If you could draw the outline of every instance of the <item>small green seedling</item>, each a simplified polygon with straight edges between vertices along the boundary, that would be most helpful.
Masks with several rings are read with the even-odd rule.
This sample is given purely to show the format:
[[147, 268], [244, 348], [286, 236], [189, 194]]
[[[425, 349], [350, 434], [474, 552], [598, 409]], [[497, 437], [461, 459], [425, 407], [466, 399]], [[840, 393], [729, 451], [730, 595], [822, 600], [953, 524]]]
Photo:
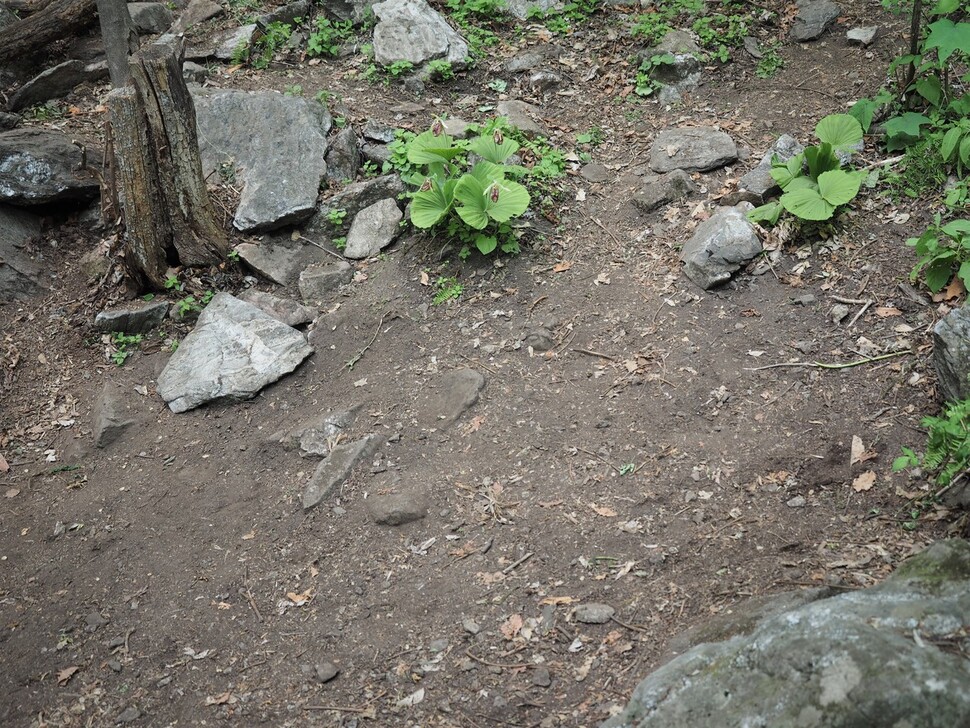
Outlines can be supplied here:
[[462, 295], [464, 288], [453, 275], [449, 277], [439, 277], [435, 282], [435, 293], [432, 299], [432, 305], [439, 305], [451, 300], [456, 300]]
[[123, 366], [132, 353], [128, 347], [132, 346], [136, 346], [142, 342], [144, 338], [142, 334], [129, 335], [122, 332], [115, 332], [110, 336], [110, 341], [114, 348], [110, 356], [111, 360], [118, 366]]

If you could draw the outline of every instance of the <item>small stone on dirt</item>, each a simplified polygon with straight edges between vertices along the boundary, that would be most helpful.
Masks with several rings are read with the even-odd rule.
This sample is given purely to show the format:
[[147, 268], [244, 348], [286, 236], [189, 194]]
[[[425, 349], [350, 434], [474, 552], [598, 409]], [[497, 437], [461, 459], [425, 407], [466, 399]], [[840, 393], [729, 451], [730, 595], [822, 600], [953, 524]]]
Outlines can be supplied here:
[[136, 301], [124, 306], [98, 313], [95, 319], [95, 326], [99, 331], [110, 332], [121, 332], [127, 334], [143, 334], [149, 332], [162, 324], [168, 311], [168, 303], [164, 301]]
[[381, 442], [377, 435], [372, 434], [354, 442], [335, 446], [330, 452], [329, 456], [319, 464], [304, 492], [303, 507], [308, 510], [318, 505], [348, 478], [356, 464], [373, 454]]
[[133, 722], [139, 719], [142, 715], [140, 709], [136, 706], [128, 706], [116, 719], [115, 723], [125, 724]]
[[473, 636], [479, 634], [481, 629], [479, 624], [472, 619], [467, 618], [462, 621], [462, 626], [465, 631]]
[[362, 259], [374, 256], [394, 241], [400, 231], [399, 224], [404, 216], [394, 199], [384, 199], [360, 211], [354, 219], [347, 236], [344, 254], [347, 258]]
[[340, 671], [337, 666], [330, 662], [323, 662], [315, 665], [315, 673], [318, 680], [322, 683], [326, 683], [336, 678]]
[[477, 402], [480, 393], [485, 385], [485, 377], [478, 371], [465, 368], [450, 371], [442, 377], [440, 385], [437, 391], [433, 393], [425, 409], [423, 420], [429, 424], [449, 425], [457, 420], [463, 413]]
[[879, 30], [879, 26], [866, 26], [853, 28], [847, 31], [846, 36], [849, 43], [868, 47], [875, 39]]
[[93, 611], [85, 617], [85, 629], [89, 632], [94, 632], [104, 625], [108, 624], [109, 620], [107, 619], [97, 611]]
[[787, 501], [786, 505], [791, 508], [800, 508], [806, 506], [807, 502], [804, 496], [799, 495], [792, 498]]
[[830, 0], [798, 0], [798, 14], [790, 32], [790, 37], [794, 40], [800, 42], [817, 39], [835, 22], [841, 12], [841, 7]]
[[350, 282], [353, 276], [354, 270], [352, 265], [344, 261], [333, 261], [333, 262], [308, 266], [299, 276], [299, 288], [301, 296], [306, 304], [319, 305], [329, 298], [331, 294], [341, 286]]
[[574, 613], [577, 621], [586, 624], [603, 624], [609, 622], [615, 613], [615, 610], [612, 606], [600, 603], [587, 603], [578, 605], [575, 609]]
[[395, 492], [391, 493], [371, 495], [366, 502], [367, 510], [376, 525], [398, 526], [422, 519], [427, 515], [427, 502], [422, 494], [415, 492]]
[[584, 165], [580, 171], [581, 176], [589, 182], [598, 183], [604, 183], [608, 181], [610, 175], [609, 171], [603, 164], [594, 162]]
[[666, 173], [677, 169], [702, 172], [717, 169], [733, 162], [738, 159], [738, 152], [735, 142], [725, 132], [709, 127], [688, 127], [662, 131], [657, 137], [652, 147], [650, 165], [655, 172]]
[[429, 644], [428, 648], [429, 652], [434, 653], [438, 653], [442, 652], [448, 648], [449, 644], [449, 640], [445, 638], [441, 638], [433, 641]]
[[551, 684], [551, 678], [550, 671], [545, 666], [541, 666], [534, 669], [532, 673], [532, 684], [538, 687], [548, 688]]

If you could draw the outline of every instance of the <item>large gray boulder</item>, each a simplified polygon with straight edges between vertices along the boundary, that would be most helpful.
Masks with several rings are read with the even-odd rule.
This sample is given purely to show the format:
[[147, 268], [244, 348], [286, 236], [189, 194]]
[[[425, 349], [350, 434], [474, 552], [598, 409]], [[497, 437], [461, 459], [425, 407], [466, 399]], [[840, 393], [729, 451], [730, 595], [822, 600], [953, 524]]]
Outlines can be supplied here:
[[963, 540], [941, 541], [903, 564], [893, 575], [875, 587], [820, 600], [762, 620], [747, 633], [719, 643], [699, 645], [655, 671], [636, 688], [624, 712], [603, 724], [603, 728], [740, 728], [744, 727], [865, 728], [884, 726], [915, 728], [969, 726], [970, 718], [970, 660], [955, 645], [965, 643], [970, 617], [970, 544]]
[[945, 399], [953, 401], [963, 400], [970, 396], [970, 311], [964, 307], [953, 310], [936, 324], [933, 333], [933, 362], [938, 376], [939, 384]]
[[434, 10], [423, 0], [386, 0], [373, 5], [373, 10], [379, 21], [374, 30], [373, 45], [376, 62], [386, 66], [401, 61], [407, 61], [417, 66], [431, 60], [442, 59], [456, 65], [463, 65], [468, 55], [468, 45], [460, 35]]
[[56, 98], [64, 97], [79, 84], [96, 82], [108, 77], [108, 69], [105, 62], [85, 63], [78, 60], [69, 60], [44, 71], [28, 81], [13, 94], [7, 104], [8, 111], [17, 111]]
[[36, 205], [69, 200], [84, 201], [91, 200], [99, 194], [101, 184], [90, 170], [101, 168], [101, 151], [93, 148], [87, 149], [87, 167], [80, 169], [83, 152], [71, 142], [71, 137], [59, 132], [33, 128], [21, 128], [0, 133], [0, 201], [16, 205]]
[[161, 34], [171, 27], [174, 19], [171, 10], [162, 3], [158, 2], [132, 2], [127, 4], [132, 21], [137, 31], [142, 34]]
[[295, 369], [313, 351], [303, 334], [262, 311], [254, 305], [240, 300], [227, 293], [218, 293], [200, 314], [195, 328], [183, 341], [159, 376], [157, 390], [173, 412], [183, 412], [210, 401], [222, 399], [249, 399], [264, 387]]
[[729, 135], [722, 131], [709, 127], [689, 127], [677, 129], [669, 129], [659, 133], [652, 147], [650, 165], [654, 172], [665, 173], [678, 169], [701, 172], [717, 169], [735, 161], [739, 155], [736, 145]]
[[668, 32], [655, 47], [645, 50], [637, 55], [640, 60], [647, 60], [654, 56], [670, 56], [671, 62], [655, 66], [650, 73], [651, 78], [663, 85], [658, 96], [661, 103], [669, 103], [679, 101], [682, 95], [697, 88], [701, 77], [703, 52], [689, 32], [684, 30], [675, 29]]
[[332, 121], [326, 108], [314, 100], [287, 96], [272, 92], [250, 92], [234, 90], [193, 89], [204, 174], [212, 174], [221, 168], [237, 176], [237, 182], [242, 182], [242, 193], [233, 223], [240, 231], [249, 233], [269, 230], [304, 220], [313, 213], [320, 184], [326, 173], [326, 140]]
[[0, 204], [0, 302], [15, 300], [24, 300], [41, 291], [38, 281], [41, 271], [40, 263], [26, 252], [27, 243], [41, 231], [40, 218], [28, 212]]
[[789, 34], [793, 40], [802, 42], [818, 38], [835, 22], [841, 12], [841, 7], [830, 0], [797, 0], [798, 14]]
[[736, 207], [719, 208], [710, 218], [699, 225], [691, 239], [684, 246], [680, 256], [685, 265], [684, 272], [686, 276], [703, 289], [708, 289], [724, 283], [743, 265], [747, 264], [763, 251], [763, 247], [754, 227], [747, 219], [746, 210], [751, 207], [743, 204]]
[[355, 217], [348, 233], [344, 253], [345, 257], [352, 259], [361, 259], [377, 255], [385, 247], [391, 244], [401, 231], [399, 225], [403, 216], [395, 200], [386, 198], [360, 211]]

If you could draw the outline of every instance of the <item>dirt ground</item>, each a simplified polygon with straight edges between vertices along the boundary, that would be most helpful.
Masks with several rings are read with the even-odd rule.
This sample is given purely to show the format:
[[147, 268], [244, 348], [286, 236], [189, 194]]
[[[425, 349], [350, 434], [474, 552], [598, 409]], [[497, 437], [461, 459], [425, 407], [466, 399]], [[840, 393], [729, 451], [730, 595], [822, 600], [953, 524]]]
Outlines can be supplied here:
[[[402, 242], [368, 263], [314, 323], [315, 355], [251, 401], [172, 414], [153, 390], [168, 355], [157, 336], [119, 368], [91, 324], [105, 296], [82, 279], [77, 260], [101, 238], [75, 224], [50, 229], [38, 244], [50, 267], [50, 295], [27, 304], [0, 305], [0, 451], [10, 469], [0, 473], [0, 723], [6, 726], [172, 725], [595, 726], [626, 702], [634, 685], [662, 660], [669, 638], [754, 596], [826, 584], [850, 590], [875, 584], [909, 554], [946, 533], [946, 512], [910, 513], [925, 484], [889, 470], [902, 445], [920, 446], [919, 419], [939, 407], [930, 359], [929, 330], [947, 306], [903, 289], [914, 258], [902, 242], [930, 218], [926, 201], [898, 203], [870, 191], [827, 239], [795, 237], [765, 271], [743, 273], [727, 288], [703, 293], [679, 273], [678, 249], [724, 191], [785, 131], [807, 142], [817, 119], [876, 89], [902, 43], [901, 22], [867, 2], [845, 2], [843, 20], [818, 43], [784, 45], [785, 69], [759, 80], [750, 57], [707, 70], [704, 84], [676, 108], [622, 97], [625, 14], [610, 9], [566, 37], [526, 24], [481, 65], [417, 99], [427, 109], [396, 119], [392, 108], [410, 98], [399, 84], [371, 86], [346, 73], [361, 66], [357, 58], [214, 76], [214, 85], [336, 91], [359, 127], [370, 117], [421, 130], [440, 112], [478, 121], [503, 60], [528, 44], [559, 43], [578, 69], [602, 68], [590, 83], [573, 70], [559, 93], [542, 98], [512, 80], [507, 93], [537, 104], [563, 150], [593, 125], [606, 133], [591, 155], [611, 172], [603, 185], [570, 175], [548, 236], [512, 259], [439, 260], [440, 244]], [[716, 123], [738, 141], [748, 161], [700, 178], [708, 193], [645, 218], [630, 202], [656, 132], [670, 126]], [[361, 407], [352, 435], [376, 432], [387, 442], [330, 501], [305, 514], [300, 497], [316, 463], [280, 447], [273, 434], [321, 412]], [[487, 382], [479, 402], [449, 429], [421, 425], [416, 413], [447, 371], [478, 369]], [[144, 422], [103, 451], [92, 445], [92, 409], [108, 380], [124, 385]], [[431, 503], [426, 519], [395, 528], [374, 525], [365, 506], [369, 495], [419, 488]], [[466, 288], [460, 300], [433, 307], [420, 273], [457, 276]], [[847, 45], [843, 29], [875, 20], [884, 30], [869, 50]], [[616, 616], [605, 624], [580, 624], [572, 610], [588, 602], [609, 604]], [[852, 363], [875, 353], [904, 352], [878, 362], [836, 369], [770, 365], [792, 362]], [[97, 123], [97, 89], [74, 100], [88, 112], [61, 125]], [[840, 298], [855, 301], [840, 325], [829, 314]], [[240, 286], [241, 270], [202, 279]], [[168, 322], [163, 337], [182, 338], [189, 328]], [[549, 352], [529, 345], [547, 331], [553, 339]], [[884, 157], [870, 139], [863, 162]], [[853, 437], [865, 450], [850, 465]]]

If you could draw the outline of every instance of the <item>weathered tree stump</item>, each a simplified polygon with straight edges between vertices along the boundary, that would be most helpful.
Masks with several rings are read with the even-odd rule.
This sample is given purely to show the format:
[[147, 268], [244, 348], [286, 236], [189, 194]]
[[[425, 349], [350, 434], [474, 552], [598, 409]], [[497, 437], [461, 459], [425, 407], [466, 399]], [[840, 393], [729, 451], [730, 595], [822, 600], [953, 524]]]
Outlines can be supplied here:
[[87, 28], [96, 21], [96, 0], [53, 0], [49, 4], [21, 21], [13, 23], [0, 30], [0, 64], [23, 57], [48, 46], [52, 42], [69, 36]]
[[164, 285], [166, 267], [177, 262], [189, 266], [217, 264], [224, 259], [228, 246], [227, 236], [217, 222], [206, 189], [199, 152], [194, 105], [181, 73], [185, 42], [178, 39], [170, 44], [153, 44], [129, 59], [133, 85], [113, 90], [108, 97], [114, 164], [122, 213], [126, 228], [125, 261], [129, 273], [138, 285], [160, 288]]

